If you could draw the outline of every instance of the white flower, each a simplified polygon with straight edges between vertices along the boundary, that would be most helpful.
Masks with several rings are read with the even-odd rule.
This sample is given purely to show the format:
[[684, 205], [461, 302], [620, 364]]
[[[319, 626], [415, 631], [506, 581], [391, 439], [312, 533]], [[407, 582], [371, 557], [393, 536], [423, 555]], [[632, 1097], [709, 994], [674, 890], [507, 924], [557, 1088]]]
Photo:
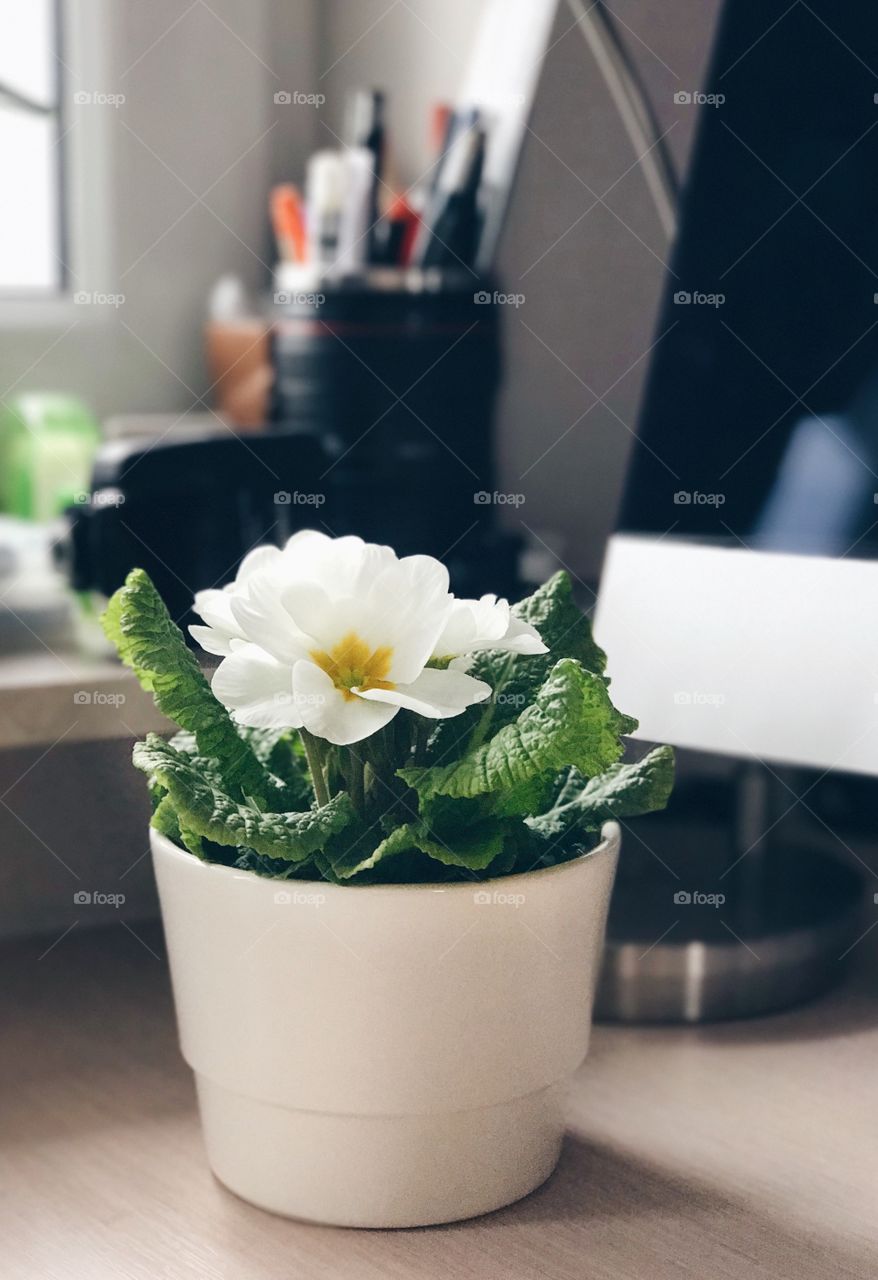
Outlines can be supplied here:
[[255, 571], [266, 568], [282, 554], [275, 546], [260, 546], [244, 557], [235, 580], [221, 589], [200, 590], [195, 596], [193, 610], [209, 625], [205, 626], [192, 625], [188, 630], [206, 652], [224, 657], [230, 653], [233, 639], [242, 638], [242, 634], [234, 618], [231, 607], [233, 596], [242, 594], [248, 579]]
[[479, 650], [491, 649], [526, 655], [542, 654], [548, 652], [536, 629], [513, 614], [507, 601], [488, 593], [479, 599], [454, 599], [449, 616], [433, 654], [434, 660], [460, 659]]
[[490, 687], [458, 670], [427, 668], [453, 609], [446, 568], [429, 556], [398, 557], [390, 548], [367, 544], [355, 536], [335, 539], [307, 530], [252, 567], [247, 560], [230, 591], [206, 593], [196, 604], [208, 627], [192, 629], [203, 645], [225, 655], [213, 678], [213, 690], [239, 723], [254, 726], [303, 728], [340, 746], [356, 742], [376, 732], [404, 707], [432, 719], [453, 716], [490, 696]]

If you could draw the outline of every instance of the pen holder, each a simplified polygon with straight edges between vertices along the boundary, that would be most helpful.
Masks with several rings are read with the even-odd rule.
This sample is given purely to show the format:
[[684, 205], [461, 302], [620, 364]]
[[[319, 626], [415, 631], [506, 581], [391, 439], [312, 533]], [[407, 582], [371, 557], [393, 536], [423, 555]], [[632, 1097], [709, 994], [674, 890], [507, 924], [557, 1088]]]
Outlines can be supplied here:
[[368, 540], [391, 543], [402, 553], [424, 552], [449, 560], [451, 570], [474, 580], [500, 572], [507, 582], [514, 574], [514, 547], [496, 533], [492, 416], [501, 371], [497, 311], [485, 282], [467, 274], [453, 280], [418, 272], [391, 271], [349, 280], [320, 282], [312, 292], [280, 294], [272, 341], [274, 380], [270, 421], [277, 430], [315, 435], [327, 456], [320, 495], [312, 495], [318, 520], [334, 534], [356, 533]]

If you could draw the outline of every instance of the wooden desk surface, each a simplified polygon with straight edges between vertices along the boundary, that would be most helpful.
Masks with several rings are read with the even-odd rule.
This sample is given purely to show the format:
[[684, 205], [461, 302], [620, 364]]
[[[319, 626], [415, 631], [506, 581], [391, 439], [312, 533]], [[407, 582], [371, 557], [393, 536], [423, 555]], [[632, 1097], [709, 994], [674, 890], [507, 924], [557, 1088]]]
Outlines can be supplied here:
[[41, 957], [52, 939], [0, 949], [0, 1268], [4, 1280], [429, 1280], [518, 1280], [844, 1280], [878, 1275], [878, 998], [865, 971], [843, 991], [801, 1010], [772, 1018], [699, 1030], [598, 1027], [572, 1098], [571, 1130], [560, 1167], [550, 1182], [520, 1204], [473, 1222], [432, 1229], [377, 1232], [331, 1229], [279, 1219], [238, 1201], [210, 1176], [203, 1156], [190, 1076], [177, 1051], [167, 974], [158, 931], [131, 933], [122, 924], [88, 934], [80, 925]]

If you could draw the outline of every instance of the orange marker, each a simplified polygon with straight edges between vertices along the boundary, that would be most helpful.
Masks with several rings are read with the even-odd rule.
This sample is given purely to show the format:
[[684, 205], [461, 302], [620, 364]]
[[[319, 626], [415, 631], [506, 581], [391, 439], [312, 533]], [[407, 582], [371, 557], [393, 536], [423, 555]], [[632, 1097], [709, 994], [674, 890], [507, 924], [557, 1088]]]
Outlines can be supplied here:
[[300, 193], [293, 184], [280, 184], [271, 191], [270, 210], [272, 223], [280, 255], [284, 260], [304, 263], [307, 259], [305, 218]]
[[396, 260], [399, 265], [407, 266], [411, 263], [415, 243], [421, 223], [421, 219], [418, 213], [405, 196], [400, 195], [394, 201], [390, 208], [388, 216], [392, 221], [402, 224], [403, 228], [400, 240], [398, 256]]

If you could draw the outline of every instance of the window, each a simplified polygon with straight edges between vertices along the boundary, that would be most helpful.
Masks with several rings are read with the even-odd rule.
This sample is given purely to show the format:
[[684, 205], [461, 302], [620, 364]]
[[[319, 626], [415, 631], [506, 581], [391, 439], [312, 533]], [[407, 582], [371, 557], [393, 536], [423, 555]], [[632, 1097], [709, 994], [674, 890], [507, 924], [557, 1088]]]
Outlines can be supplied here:
[[57, 0], [0, 0], [0, 203], [0, 295], [33, 297], [60, 292], [64, 283], [61, 244], [61, 145]]

